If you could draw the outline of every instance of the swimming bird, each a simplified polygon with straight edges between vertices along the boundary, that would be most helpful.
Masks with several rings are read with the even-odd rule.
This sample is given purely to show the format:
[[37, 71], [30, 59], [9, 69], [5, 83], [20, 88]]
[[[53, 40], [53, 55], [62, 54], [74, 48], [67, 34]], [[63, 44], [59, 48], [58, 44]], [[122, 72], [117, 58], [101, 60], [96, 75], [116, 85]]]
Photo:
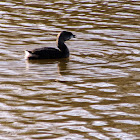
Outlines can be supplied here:
[[31, 51], [26, 50], [25, 53], [25, 59], [29, 59], [27, 60], [34, 59], [55, 59], [64, 58], [68, 58], [70, 53], [69, 54], [69, 50], [68, 48], [65, 44], [65, 41], [72, 39], [70, 38], [75, 38], [76, 36], [70, 32], [66, 31], [64, 31], [60, 32], [57, 36], [57, 39], [56, 40], [58, 49], [50, 47], [48, 47], [38, 48]]

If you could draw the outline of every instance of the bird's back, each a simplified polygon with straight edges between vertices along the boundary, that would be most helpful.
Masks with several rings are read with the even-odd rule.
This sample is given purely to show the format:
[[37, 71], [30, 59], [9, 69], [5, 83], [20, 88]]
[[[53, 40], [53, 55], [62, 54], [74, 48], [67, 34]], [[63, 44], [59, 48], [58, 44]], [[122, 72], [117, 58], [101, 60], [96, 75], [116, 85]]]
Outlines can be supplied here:
[[28, 51], [29, 55], [28, 54], [27, 59], [53, 59], [62, 58], [62, 52], [59, 50], [55, 48], [47, 47], [43, 47], [45, 48], [38, 48], [31, 51]]

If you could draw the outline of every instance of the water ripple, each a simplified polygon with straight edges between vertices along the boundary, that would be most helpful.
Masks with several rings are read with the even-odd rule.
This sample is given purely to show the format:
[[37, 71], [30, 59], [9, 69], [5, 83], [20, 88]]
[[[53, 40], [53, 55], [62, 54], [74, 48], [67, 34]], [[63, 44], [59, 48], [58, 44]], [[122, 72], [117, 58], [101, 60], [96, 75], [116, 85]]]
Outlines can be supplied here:
[[[140, 47], [139, 38], [140, 34], [139, 29], [139, 10], [140, 8], [138, 0], [130, 1], [119, 1], [113, 0], [97, 1], [85, 0], [79, 1], [75, 0], [69, 1], [54, 1], [54, 2], [42, 0], [38, 1], [4, 1], [0, 3], [0, 60], [0, 112], [0, 126], [1, 130], [0, 135], [0, 139], [56, 139], [60, 140], [67, 139], [82, 139], [86, 140], [91, 139], [104, 139], [108, 140], [112, 139], [131, 140], [140, 138], [139, 131], [139, 127], [140, 123], [139, 118], [139, 85], [140, 87], [139, 76]], [[56, 47], [56, 35], [63, 30], [68, 30], [73, 32], [77, 38], [67, 42], [71, 54], [69, 60], [43, 61], [24, 61], [24, 50], [42, 47]]]

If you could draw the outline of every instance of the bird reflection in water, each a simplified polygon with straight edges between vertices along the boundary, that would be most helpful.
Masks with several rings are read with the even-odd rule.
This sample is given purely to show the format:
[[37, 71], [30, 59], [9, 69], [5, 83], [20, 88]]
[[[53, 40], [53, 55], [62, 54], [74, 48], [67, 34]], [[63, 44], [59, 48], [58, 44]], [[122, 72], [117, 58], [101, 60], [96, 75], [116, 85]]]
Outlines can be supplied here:
[[[47, 59], [47, 62], [46, 59], [34, 60], [25, 60], [26, 66], [26, 71], [28, 71], [33, 67], [31, 66], [36, 65], [36, 67], [40, 67], [40, 64], [42, 68], [40, 68], [44, 70], [42, 71], [46, 71], [47, 67], [51, 64], [52, 66], [53, 64], [56, 65], [57, 63], [57, 66], [55, 70], [54, 69], [54, 68], [50, 71], [55, 71], [57, 68], [57, 73], [59, 74], [57, 74], [59, 78], [55, 79], [56, 82], [64, 82], [66, 81], [61, 79], [63, 79], [62, 76], [66, 75], [67, 71], [68, 73], [67, 69], [68, 69], [69, 58], [66, 58], [62, 59], [57, 59], [55, 60], [51, 59]], [[43, 65], [46, 65], [46, 69], [45, 70]], [[60, 79], [62, 80], [59, 80]]]

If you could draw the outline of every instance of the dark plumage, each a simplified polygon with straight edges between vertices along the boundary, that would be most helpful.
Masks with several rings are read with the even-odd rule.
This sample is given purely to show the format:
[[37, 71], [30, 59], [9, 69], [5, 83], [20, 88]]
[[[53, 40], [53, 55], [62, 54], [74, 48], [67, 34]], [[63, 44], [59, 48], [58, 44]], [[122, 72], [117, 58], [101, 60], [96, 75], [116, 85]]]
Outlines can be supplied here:
[[75, 38], [75, 34], [74, 36], [71, 32], [63, 31], [61, 32], [57, 35], [57, 45], [58, 49], [50, 47], [38, 48], [31, 51], [26, 50], [25, 53], [25, 59], [54, 59], [65, 58], [69, 57], [69, 50], [65, 44], [64, 45], [65, 41], [72, 39], [70, 38]]

